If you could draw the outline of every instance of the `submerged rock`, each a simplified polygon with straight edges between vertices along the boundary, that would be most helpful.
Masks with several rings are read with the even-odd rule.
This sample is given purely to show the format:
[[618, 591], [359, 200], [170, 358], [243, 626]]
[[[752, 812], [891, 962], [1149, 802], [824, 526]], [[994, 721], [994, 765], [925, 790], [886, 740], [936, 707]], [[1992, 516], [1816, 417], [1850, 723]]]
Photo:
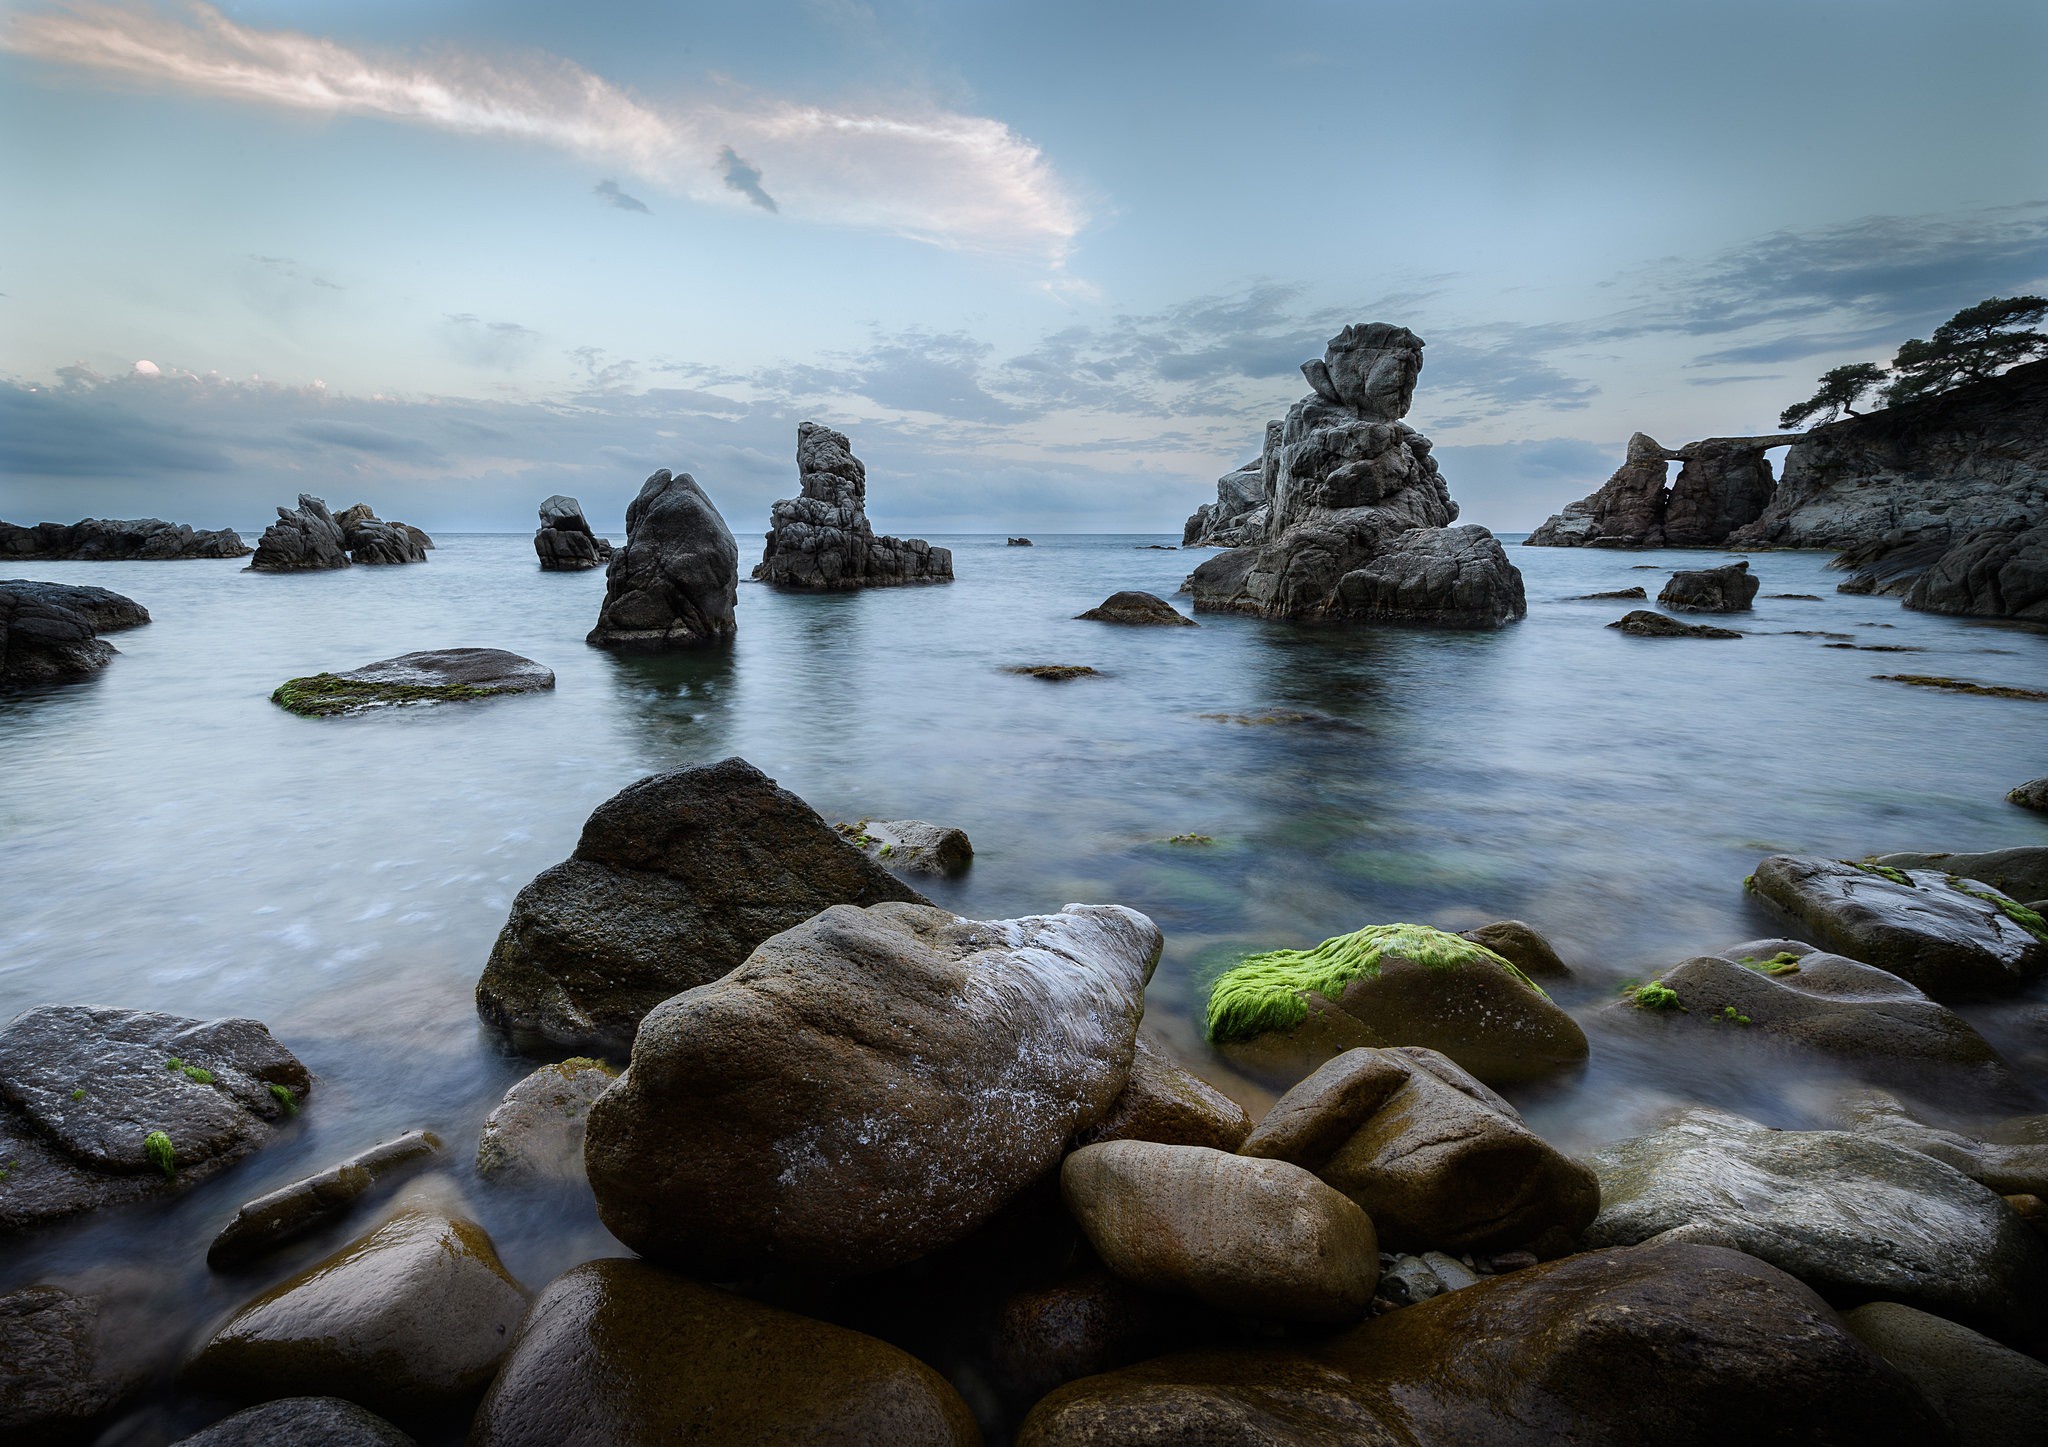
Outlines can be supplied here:
[[1329, 1324], [1356, 1321], [1369, 1305], [1380, 1270], [1373, 1224], [1359, 1206], [1302, 1169], [1284, 1161], [1252, 1158], [1202, 1147], [1123, 1140], [1087, 1146], [1066, 1157], [1060, 1172], [1062, 1196], [1096, 1252], [1115, 1275], [1142, 1287], [1195, 1298], [1222, 1310], [1268, 1318]]
[[1922, 1154], [1884, 1141], [1840, 1131], [1775, 1131], [1724, 1111], [1692, 1108], [1655, 1133], [1607, 1146], [1589, 1159], [1600, 1180], [1601, 1210], [1585, 1237], [1592, 1246], [1627, 1245], [1661, 1235], [1666, 1240], [1726, 1246], [1766, 1260], [1824, 1292], [1855, 1298], [1887, 1297], [2004, 1332], [2030, 1332], [2048, 1315], [2048, 1246], [1994, 1192]]
[[1054, 682], [1063, 682], [1082, 677], [1100, 676], [1099, 671], [1091, 666], [1058, 664], [1032, 664], [1007, 667], [1004, 672]]
[[417, 1447], [413, 1438], [388, 1422], [349, 1401], [334, 1397], [289, 1397], [242, 1410], [191, 1436], [180, 1440], [174, 1447]]
[[754, 579], [789, 588], [826, 590], [953, 580], [952, 551], [923, 541], [875, 535], [865, 515], [866, 468], [851, 452], [847, 436], [819, 423], [805, 421], [798, 428], [797, 457], [801, 496], [774, 503], [762, 562], [754, 569]]
[[534, 544], [541, 570], [560, 571], [587, 570], [602, 566], [612, 555], [610, 543], [594, 535], [577, 499], [557, 494], [543, 501], [539, 509], [540, 525], [534, 536]]
[[1075, 1137], [1076, 1147], [1113, 1140], [1134, 1140], [1235, 1151], [1253, 1127], [1244, 1109], [1205, 1081], [1158, 1052], [1140, 1034], [1125, 1087], [1102, 1117]]
[[884, 1443], [906, 1447], [978, 1447], [980, 1437], [965, 1403], [946, 1381], [919, 1360], [873, 1337], [747, 1300], [632, 1260], [610, 1259], [582, 1264], [550, 1283], [535, 1300], [470, 1431], [470, 1447], [662, 1447], [685, 1442], [727, 1447], [758, 1443]]
[[1144, 988], [1163, 941], [1147, 918], [1119, 907], [1073, 905], [1056, 915], [977, 923], [925, 905], [887, 904], [861, 909], [837, 905], [766, 941], [733, 973], [667, 1001], [641, 1022], [627, 1073], [592, 1106], [584, 1155], [601, 1217], [613, 1234], [644, 1255], [717, 1278], [774, 1264], [825, 1273], [864, 1272], [911, 1261], [961, 1239], [1057, 1162], [1069, 1138], [1106, 1113], [1128, 1080]]
[[220, 559], [247, 556], [251, 551], [232, 529], [201, 530], [152, 518], [138, 520], [86, 519], [74, 524], [45, 523], [23, 526], [0, 522], [0, 561], [110, 561]]
[[1462, 937], [1493, 951], [1532, 979], [1569, 978], [1572, 974], [1548, 940], [1532, 926], [1519, 920], [1504, 920], [1462, 932]]
[[1102, 604], [1075, 616], [1079, 619], [1140, 626], [1200, 626], [1154, 594], [1136, 591], [1121, 591], [1111, 595]]
[[595, 1099], [617, 1079], [619, 1071], [605, 1062], [588, 1058], [576, 1058], [543, 1067], [513, 1085], [484, 1122], [474, 1163], [479, 1177], [520, 1182], [580, 1182], [584, 1180], [583, 1148], [588, 1111]]
[[1028, 547], [1034, 545], [1032, 539], [1025, 537], [1008, 537], [1006, 541], [1008, 546], [1014, 546]]
[[256, 571], [294, 571], [336, 569], [351, 565], [342, 529], [322, 498], [300, 493], [296, 509], [277, 508], [278, 520], [267, 528], [260, 538], [249, 568]]
[[2048, 1367], [1958, 1324], [1895, 1302], [1872, 1302], [1842, 1314], [1843, 1325], [1916, 1385], [1970, 1447], [2024, 1447], [2037, 1442], [2044, 1423], [2048, 1423]]
[[311, 1090], [312, 1076], [258, 1021], [240, 1018], [205, 1021], [157, 1013], [69, 1005], [40, 1007], [20, 1015], [0, 1033], [0, 1160], [8, 1165], [0, 1200], [0, 1232], [16, 1231], [96, 1208], [164, 1194], [203, 1180], [266, 1144]]
[[2022, 784], [2009, 791], [2006, 796], [2009, 802], [2039, 812], [2048, 812], [2048, 776], [2043, 776]]
[[477, 987], [477, 1007], [482, 1018], [516, 1038], [536, 1037], [554, 1047], [625, 1056], [642, 1017], [665, 999], [729, 973], [763, 941], [832, 905], [924, 900], [836, 832], [806, 804], [738, 757], [648, 777], [629, 786], [593, 811], [570, 858], [540, 874], [518, 894]]
[[729, 643], [736, 631], [738, 547], [721, 515], [691, 475], [661, 469], [650, 476], [627, 511], [627, 537], [607, 566], [606, 595], [597, 623], [585, 640], [593, 646], [619, 648], [677, 648]]
[[974, 854], [972, 843], [962, 829], [918, 820], [864, 820], [852, 825], [838, 825], [838, 831], [893, 872], [953, 876], [970, 868]]
[[346, 1216], [365, 1196], [427, 1165], [441, 1150], [441, 1140], [430, 1132], [415, 1130], [380, 1144], [322, 1172], [288, 1184], [244, 1204], [216, 1236], [207, 1253], [208, 1264], [217, 1270], [241, 1264]]
[[20, 580], [0, 580], [0, 690], [38, 686], [87, 676], [105, 666], [118, 652], [96, 636], [100, 631], [114, 631], [150, 622], [147, 610], [130, 599], [102, 588]]
[[1741, 560], [1718, 568], [1676, 572], [1658, 595], [1658, 603], [1667, 608], [1698, 612], [1730, 612], [1750, 610], [1760, 582], [1750, 574], [1748, 561]]
[[1352, 1050], [1326, 1063], [1279, 1099], [1239, 1149], [1245, 1155], [1286, 1160], [1308, 1169], [1365, 1209], [1388, 1249], [1497, 1252], [1535, 1245], [1548, 1255], [1569, 1250], [1600, 1208], [1600, 1194], [1592, 1171], [1563, 1155], [1529, 1129], [1511, 1105], [1434, 1050]]
[[121, 631], [151, 623], [151, 616], [143, 605], [123, 595], [97, 586], [13, 579], [0, 581], [0, 595], [29, 600], [63, 609], [79, 616], [97, 633]]
[[340, 673], [325, 673], [288, 680], [272, 693], [271, 701], [300, 716], [323, 717], [354, 714], [392, 706], [458, 701], [552, 690], [556, 675], [537, 662], [503, 650], [482, 648], [457, 648], [414, 652]]
[[1651, 638], [1685, 637], [1719, 639], [1740, 638], [1744, 635], [1737, 631], [1706, 625], [1687, 624], [1666, 615], [1647, 610], [1635, 610], [1608, 626], [1631, 636]]

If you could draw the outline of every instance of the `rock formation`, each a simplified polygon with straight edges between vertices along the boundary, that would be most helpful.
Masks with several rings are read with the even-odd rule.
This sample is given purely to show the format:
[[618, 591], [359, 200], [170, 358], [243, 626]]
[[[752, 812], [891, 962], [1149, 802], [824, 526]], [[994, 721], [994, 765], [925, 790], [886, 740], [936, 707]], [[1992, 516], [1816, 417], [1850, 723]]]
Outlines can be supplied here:
[[755, 579], [790, 588], [825, 590], [953, 580], [951, 550], [932, 547], [923, 540], [874, 535], [865, 515], [865, 467], [851, 452], [847, 436], [821, 424], [807, 421], [799, 425], [797, 451], [801, 496], [774, 503], [763, 559], [752, 574]]
[[1075, 616], [1081, 620], [1098, 621], [1133, 626], [1200, 626], [1173, 608], [1171, 604], [1151, 593], [1127, 590], [1114, 593], [1101, 604]]
[[661, 469], [650, 476], [627, 512], [627, 537], [608, 563], [605, 598], [597, 624], [586, 638], [593, 646], [621, 648], [674, 648], [726, 643], [736, 634], [738, 547], [721, 515], [691, 475]]
[[278, 520], [267, 528], [259, 540], [250, 568], [259, 571], [291, 571], [345, 568], [350, 565], [346, 541], [339, 524], [322, 498], [300, 493], [296, 509], [277, 508]]
[[600, 566], [611, 557], [613, 551], [609, 542], [594, 535], [577, 499], [558, 494], [546, 499], [539, 507], [540, 525], [534, 536], [534, 544], [541, 570], [560, 571], [586, 570]]
[[98, 587], [22, 580], [0, 580], [0, 690], [38, 685], [86, 676], [105, 666], [117, 654], [114, 648], [97, 637], [97, 633], [139, 626], [151, 620], [146, 609], [126, 597]]
[[[1429, 440], [1403, 422], [1421, 368], [1423, 341], [1405, 328], [1373, 323], [1346, 327], [1303, 371], [1314, 391], [1269, 428], [1259, 476], [1267, 517], [1254, 531], [1252, 507], [1236, 531], [1246, 542], [1201, 564], [1186, 581], [1197, 611], [1238, 611], [1268, 617], [1404, 623], [1473, 628], [1501, 626], [1526, 614], [1521, 578], [1486, 528], [1448, 529], [1459, 512], [1432, 457]], [[1250, 466], [1233, 475], [1250, 488]], [[1205, 528], [1213, 533], [1218, 515], [1212, 512]]]
[[2000, 528], [1975, 532], [1952, 545], [1915, 580], [1904, 599], [1904, 607], [1917, 610], [1969, 616], [2007, 618], [2048, 623], [2048, 519], [2026, 527]]
[[[1671, 450], [1640, 431], [1629, 440], [1625, 462], [1598, 491], [1570, 505], [1538, 527], [1525, 542], [1534, 546], [1652, 547], [1721, 547], [1734, 531], [1757, 520], [1774, 497], [1777, 485], [1765, 454], [1769, 448], [1797, 440], [1799, 434], [1707, 438]], [[1667, 486], [1667, 462], [1683, 463], [1676, 481]]]
[[1262, 541], [1269, 518], [1273, 484], [1272, 468], [1276, 464], [1282, 423], [1276, 419], [1268, 422], [1261, 455], [1218, 479], [1216, 501], [1201, 505], [1184, 526], [1183, 546], [1238, 547]]
[[368, 504], [359, 502], [334, 518], [342, 532], [344, 543], [354, 563], [368, 565], [417, 563], [426, 561], [425, 553], [434, 547], [432, 540], [423, 530], [406, 523], [378, 519]]
[[44, 523], [28, 526], [0, 523], [0, 560], [84, 561], [174, 560], [231, 558], [249, 555], [251, 550], [232, 529], [201, 530], [152, 518], [139, 520], [85, 519], [73, 524]]
[[1676, 572], [1660, 592], [1658, 602], [1667, 609], [1698, 612], [1730, 612], [1751, 610], [1760, 581], [1751, 574], [1746, 559], [1716, 568]]

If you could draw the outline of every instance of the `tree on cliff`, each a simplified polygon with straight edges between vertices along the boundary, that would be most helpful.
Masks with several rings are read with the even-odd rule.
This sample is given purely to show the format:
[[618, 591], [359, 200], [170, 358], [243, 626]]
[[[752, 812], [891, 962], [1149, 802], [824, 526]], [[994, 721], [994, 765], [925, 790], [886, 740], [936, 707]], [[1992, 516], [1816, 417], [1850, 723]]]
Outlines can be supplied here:
[[1885, 371], [1873, 363], [1863, 362], [1833, 368], [1822, 376], [1817, 392], [1812, 398], [1788, 407], [1779, 415], [1780, 428], [1794, 428], [1814, 420], [1823, 425], [1843, 414], [1858, 416], [1854, 404], [1869, 392], [1885, 385]]
[[1988, 380], [2007, 367], [2048, 355], [2048, 334], [2026, 328], [2048, 316], [2048, 297], [2023, 296], [2008, 298], [1993, 297], [1961, 310], [1935, 330], [1931, 339], [1912, 339], [1902, 344], [1895, 359], [1887, 400], [1895, 405], [1967, 383]]

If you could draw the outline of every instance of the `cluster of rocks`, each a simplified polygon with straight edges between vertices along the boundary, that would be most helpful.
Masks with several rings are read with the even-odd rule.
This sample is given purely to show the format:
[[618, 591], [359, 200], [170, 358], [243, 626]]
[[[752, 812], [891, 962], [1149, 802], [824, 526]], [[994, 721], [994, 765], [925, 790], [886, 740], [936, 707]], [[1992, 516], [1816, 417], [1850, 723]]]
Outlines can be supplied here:
[[1452, 528], [1458, 513], [1424, 436], [1404, 423], [1422, 363], [1423, 340], [1403, 327], [1373, 323], [1346, 327], [1303, 371], [1314, 391], [1268, 427], [1262, 457], [1220, 481], [1218, 500], [1189, 520], [1188, 542], [1226, 544], [1231, 549], [1201, 564], [1184, 583], [1197, 611], [1236, 611], [1262, 616], [1474, 628], [1501, 627], [1527, 613], [1522, 579], [1490, 531], [1476, 525]]
[[796, 450], [801, 496], [774, 502], [762, 561], [753, 571], [754, 579], [793, 589], [829, 590], [953, 580], [952, 551], [917, 540], [874, 535], [865, 513], [866, 477], [864, 464], [852, 454], [847, 436], [819, 423], [807, 421], [800, 424]]
[[[1630, 438], [1624, 463], [1601, 488], [1546, 520], [1525, 541], [1533, 546], [1631, 548], [1725, 546], [1741, 530], [1763, 516], [1779, 488], [1766, 455], [1768, 449], [1801, 440], [1801, 434], [1708, 438], [1671, 450], [1640, 431]], [[1683, 463], [1675, 481], [1667, 481], [1670, 460]]]
[[145, 607], [122, 595], [98, 587], [14, 579], [0, 581], [0, 691], [74, 680], [95, 673], [112, 660], [117, 651], [97, 635], [147, 624], [151, 618]]
[[136, 561], [237, 558], [252, 552], [232, 529], [202, 530], [153, 518], [140, 520], [86, 519], [74, 524], [44, 523], [26, 526], [0, 522], [0, 561]]
[[609, 541], [594, 534], [577, 499], [557, 493], [543, 501], [539, 509], [540, 524], [534, 536], [534, 545], [541, 569], [548, 571], [579, 571], [600, 567], [612, 557], [613, 549]]
[[320, 498], [300, 493], [296, 508], [277, 508], [278, 518], [261, 536], [249, 567], [255, 571], [309, 571], [344, 568], [352, 564], [379, 565], [424, 562], [434, 543], [424, 531], [406, 523], [378, 519], [367, 503], [358, 503], [336, 516]]

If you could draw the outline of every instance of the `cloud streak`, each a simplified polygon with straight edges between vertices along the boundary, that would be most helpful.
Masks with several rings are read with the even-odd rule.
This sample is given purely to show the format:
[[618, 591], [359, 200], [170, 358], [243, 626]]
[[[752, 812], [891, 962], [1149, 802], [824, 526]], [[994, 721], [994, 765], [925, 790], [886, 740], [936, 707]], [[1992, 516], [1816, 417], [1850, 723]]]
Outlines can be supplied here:
[[651, 215], [651, 210], [643, 201], [622, 191], [615, 181], [605, 178], [593, 187], [593, 193], [606, 203], [619, 209]]
[[[192, 4], [180, 15], [147, 5], [76, 1], [14, 17], [0, 36], [0, 46], [37, 60], [160, 84], [192, 93], [286, 109], [365, 117], [551, 147], [600, 164], [626, 169], [662, 190], [708, 205], [766, 207], [797, 221], [887, 232], [950, 249], [1011, 255], [1059, 267], [1086, 218], [1039, 148], [998, 121], [909, 100], [885, 108], [840, 109], [742, 93], [646, 100], [560, 57], [537, 54], [510, 63], [447, 51], [424, 57], [379, 56], [305, 33], [244, 27], [207, 4]], [[759, 190], [763, 173], [776, 176], [776, 197]]]

